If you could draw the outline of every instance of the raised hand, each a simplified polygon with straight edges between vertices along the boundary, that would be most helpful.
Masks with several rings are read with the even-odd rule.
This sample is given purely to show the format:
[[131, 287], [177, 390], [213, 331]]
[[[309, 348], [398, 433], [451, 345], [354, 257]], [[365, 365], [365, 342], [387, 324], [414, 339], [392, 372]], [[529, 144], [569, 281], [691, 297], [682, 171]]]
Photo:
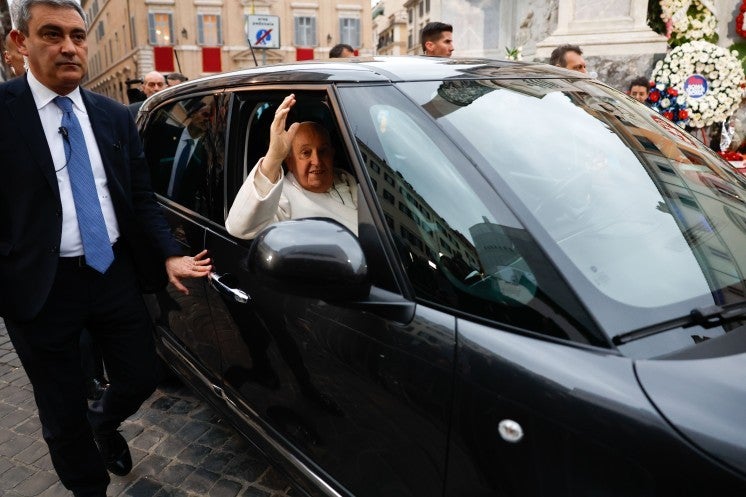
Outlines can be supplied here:
[[285, 130], [287, 118], [289, 112], [296, 102], [294, 94], [290, 94], [283, 101], [275, 112], [275, 116], [270, 128], [270, 139], [269, 148], [260, 167], [263, 174], [272, 182], [276, 182], [279, 177], [282, 162], [287, 156], [291, 150], [292, 142], [298, 127], [299, 123], [292, 124], [288, 130]]

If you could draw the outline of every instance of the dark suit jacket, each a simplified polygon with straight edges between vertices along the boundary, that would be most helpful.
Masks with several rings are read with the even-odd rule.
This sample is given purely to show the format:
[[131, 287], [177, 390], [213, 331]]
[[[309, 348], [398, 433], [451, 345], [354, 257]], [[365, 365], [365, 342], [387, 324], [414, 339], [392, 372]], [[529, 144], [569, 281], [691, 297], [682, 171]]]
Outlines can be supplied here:
[[[31, 91], [24, 76], [0, 84], [0, 239], [0, 316], [19, 321], [33, 319], [45, 303], [54, 279], [59, 257], [62, 223], [62, 208], [53, 162]], [[173, 237], [153, 194], [138, 132], [126, 107], [106, 97], [81, 89], [83, 98], [102, 158], [120, 231], [120, 241], [132, 256], [145, 291], [153, 291], [166, 284], [164, 261], [166, 257], [183, 253], [181, 247]]]
[[133, 119], [136, 119], [137, 115], [137, 114], [139, 110], [143, 104], [144, 101], [139, 101], [128, 105], [127, 107]]

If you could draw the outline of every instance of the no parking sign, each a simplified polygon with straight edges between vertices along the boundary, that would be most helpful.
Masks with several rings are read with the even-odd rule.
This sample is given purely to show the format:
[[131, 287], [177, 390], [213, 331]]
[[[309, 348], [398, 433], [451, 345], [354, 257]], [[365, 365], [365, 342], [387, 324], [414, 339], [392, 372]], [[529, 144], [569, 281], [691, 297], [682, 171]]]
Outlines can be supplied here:
[[247, 41], [255, 48], [280, 48], [280, 27], [279, 16], [259, 15], [249, 15], [247, 20], [246, 29]]

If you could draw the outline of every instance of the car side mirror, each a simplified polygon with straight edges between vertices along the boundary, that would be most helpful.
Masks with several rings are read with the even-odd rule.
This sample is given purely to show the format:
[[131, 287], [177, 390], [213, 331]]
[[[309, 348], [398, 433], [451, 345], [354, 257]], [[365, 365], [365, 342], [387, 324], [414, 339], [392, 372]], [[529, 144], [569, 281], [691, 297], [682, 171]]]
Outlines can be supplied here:
[[368, 297], [371, 287], [366, 260], [357, 237], [345, 227], [330, 219], [310, 218], [278, 222], [264, 229], [252, 242], [248, 260], [249, 271], [259, 284], [279, 292], [331, 301], [352, 301]]

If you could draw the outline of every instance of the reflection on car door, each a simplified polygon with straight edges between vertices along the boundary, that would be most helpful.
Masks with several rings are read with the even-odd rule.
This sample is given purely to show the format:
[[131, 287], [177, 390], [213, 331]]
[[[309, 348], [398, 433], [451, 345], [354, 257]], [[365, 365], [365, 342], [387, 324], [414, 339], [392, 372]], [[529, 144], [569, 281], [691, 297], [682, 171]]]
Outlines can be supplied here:
[[326, 302], [278, 293], [255, 285], [247, 269], [248, 248], [219, 235], [208, 234], [208, 248], [219, 263], [219, 271], [235, 276], [232, 283], [245, 290], [252, 300], [243, 305], [226, 296], [210, 299], [222, 353], [223, 373], [226, 391], [245, 400], [252, 410], [284, 440], [356, 496], [437, 495], [442, 491], [453, 356], [453, 317], [420, 307], [414, 321], [404, 324], [391, 322], [371, 314], [332, 305]]
[[[174, 236], [183, 246], [185, 254], [195, 255], [204, 249], [206, 219], [216, 211], [215, 204], [220, 203], [219, 210], [222, 222], [222, 186], [217, 188], [216, 176], [222, 169], [222, 157], [216, 152], [223, 141], [224, 125], [221, 98], [210, 94], [169, 102], [153, 111], [144, 127], [143, 142], [147, 161], [155, 191]], [[176, 354], [196, 367], [202, 378], [196, 377], [192, 371], [182, 371], [194, 379], [193, 385], [211, 394], [212, 385], [219, 385], [220, 356], [207, 299], [207, 280], [203, 279], [183, 279], [182, 284], [190, 290], [188, 295], [181, 294], [171, 285], [157, 294], [144, 296], [163, 346], [160, 351], [169, 354]], [[183, 174], [179, 175], [175, 169], [178, 161], [173, 161], [179, 150], [185, 154]], [[191, 136], [195, 145], [189, 149], [178, 145], [186, 136]], [[180, 190], [185, 194], [178, 196], [171, 193]], [[181, 361], [168, 361], [177, 366]]]
[[[199, 279], [185, 279], [181, 282], [189, 291], [188, 295], [182, 294], [172, 285], [154, 295], [149, 295], [145, 297], [159, 336], [165, 339], [164, 344], [171, 352], [183, 355], [198, 368], [201, 374], [207, 379], [207, 383], [220, 384], [216, 373], [219, 369], [220, 359], [220, 352], [218, 348], [208, 302], [208, 284], [205, 278]], [[193, 255], [199, 253], [204, 248], [204, 236], [205, 230], [188, 215], [175, 209], [165, 208], [164, 213], [175, 235], [184, 247], [184, 253]], [[207, 387], [202, 379], [200, 388]]]

